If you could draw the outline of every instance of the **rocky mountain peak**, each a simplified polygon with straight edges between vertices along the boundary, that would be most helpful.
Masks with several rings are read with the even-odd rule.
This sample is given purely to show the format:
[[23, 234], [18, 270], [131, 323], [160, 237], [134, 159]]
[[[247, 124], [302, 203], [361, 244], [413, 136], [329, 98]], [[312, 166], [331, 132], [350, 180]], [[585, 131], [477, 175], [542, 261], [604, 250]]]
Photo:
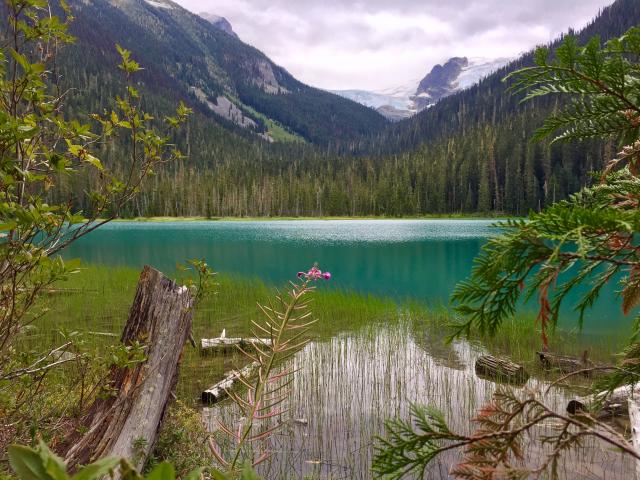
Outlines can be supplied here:
[[415, 104], [416, 110], [421, 110], [435, 103], [439, 100], [450, 95], [459, 88], [458, 80], [463, 70], [469, 66], [469, 59], [466, 57], [454, 57], [442, 64], [435, 65], [427, 75], [423, 78], [419, 84], [415, 95], [412, 99]]
[[513, 60], [509, 58], [453, 57], [442, 64], [434, 66], [430, 71], [421, 81], [413, 80], [408, 85], [398, 86], [375, 92], [363, 90], [344, 90], [331, 92], [375, 109], [387, 118], [396, 121], [411, 116], [416, 113], [432, 106], [440, 100], [459, 91], [470, 87]]
[[238, 38], [237, 34], [233, 30], [231, 23], [224, 17], [214, 14], [206, 12], [202, 12], [198, 15], [211, 23], [211, 24], [228, 34], [237, 38]]

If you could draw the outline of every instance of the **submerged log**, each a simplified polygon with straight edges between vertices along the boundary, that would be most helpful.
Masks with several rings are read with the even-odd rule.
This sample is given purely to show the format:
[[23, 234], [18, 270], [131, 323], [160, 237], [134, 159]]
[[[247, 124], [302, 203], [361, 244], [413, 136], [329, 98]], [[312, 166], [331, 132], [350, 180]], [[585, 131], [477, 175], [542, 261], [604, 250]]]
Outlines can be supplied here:
[[632, 398], [640, 400], [640, 385], [634, 387], [629, 385], [617, 388], [610, 393], [606, 391], [589, 396], [576, 398], [569, 401], [567, 405], [567, 413], [574, 414], [584, 412], [590, 412], [597, 418], [606, 418], [616, 416], [624, 415], [628, 414], [629, 402]]
[[[554, 369], [564, 373], [571, 373], [593, 367], [593, 363], [587, 359], [588, 352], [586, 350], [580, 358], [564, 355], [557, 354], [549, 352], [540, 351], [536, 352], [543, 366], [547, 370]], [[584, 373], [585, 376], [590, 375], [590, 372], [586, 371]]]
[[242, 380], [248, 379], [259, 366], [258, 362], [254, 362], [240, 369], [229, 372], [225, 375], [225, 378], [208, 389], [202, 392], [201, 397], [202, 402], [206, 404], [215, 404], [228, 396], [228, 392], [238, 385], [242, 383]]
[[261, 346], [270, 347], [272, 343], [271, 339], [253, 338], [228, 338], [218, 337], [220, 338], [208, 339], [201, 339], [201, 353], [206, 354], [214, 352], [226, 352], [230, 350], [236, 350], [240, 349], [245, 351], [255, 349], [256, 347], [260, 348]]
[[142, 362], [123, 367], [112, 366], [107, 386], [114, 395], [96, 398], [82, 422], [84, 434], [75, 433], [66, 440], [71, 447], [65, 455], [67, 463], [72, 469], [81, 464], [87, 464], [99, 458], [110, 456], [127, 458], [136, 468], [141, 468], [154, 445], [158, 429], [178, 376], [178, 368], [183, 348], [191, 327], [193, 297], [186, 287], [180, 287], [153, 268], [145, 266], [140, 277], [135, 298], [121, 340], [124, 345], [130, 346], [136, 343], [143, 345], [145, 356]]
[[476, 360], [475, 367], [475, 371], [477, 375], [505, 382], [522, 383], [526, 382], [529, 377], [523, 366], [512, 362], [506, 359], [496, 357], [489, 355], [483, 355]]

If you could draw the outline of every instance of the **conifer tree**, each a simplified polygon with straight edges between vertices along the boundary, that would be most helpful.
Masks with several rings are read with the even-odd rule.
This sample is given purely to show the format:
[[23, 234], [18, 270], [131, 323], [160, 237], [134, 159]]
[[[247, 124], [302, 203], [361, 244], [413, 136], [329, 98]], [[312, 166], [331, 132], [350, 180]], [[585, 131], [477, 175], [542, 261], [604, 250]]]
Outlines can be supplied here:
[[[504, 321], [516, 313], [522, 299], [536, 298], [539, 305], [538, 319], [543, 347], [547, 346], [548, 334], [557, 324], [561, 305], [569, 293], [584, 285], [588, 287], [575, 307], [577, 322], [581, 327], [585, 311], [593, 305], [605, 285], [619, 280], [621, 310], [626, 315], [637, 313], [640, 302], [640, 71], [640, 28], [633, 28], [624, 35], [603, 45], [597, 36], [581, 47], [572, 36], [567, 38], [551, 60], [549, 49], [541, 48], [536, 53], [536, 65], [508, 76], [514, 90], [526, 93], [525, 101], [551, 95], [569, 96], [569, 103], [546, 120], [534, 137], [539, 140], [553, 135], [552, 143], [597, 138], [615, 138], [623, 145], [618, 155], [609, 161], [596, 184], [521, 220], [511, 220], [498, 224], [503, 233], [489, 240], [476, 261], [470, 278], [458, 285], [452, 297], [461, 320], [454, 328], [454, 336], [469, 335], [474, 331], [491, 335], [498, 334]], [[388, 436], [380, 441], [373, 468], [377, 472], [398, 479], [406, 472], [424, 472], [431, 461], [444, 451], [463, 449], [462, 461], [451, 470], [454, 477], [467, 479], [520, 478], [547, 472], [551, 478], [558, 478], [559, 458], [568, 450], [580, 447], [582, 438], [593, 436], [638, 460], [640, 453], [620, 434], [581, 411], [572, 417], [552, 410], [533, 394], [520, 395], [507, 389], [499, 389], [490, 404], [484, 407], [475, 419], [476, 431], [469, 435], [451, 431], [441, 413], [429, 407], [413, 406], [413, 422], [394, 420], [387, 423]], [[623, 362], [603, 384], [610, 391], [618, 387], [636, 384], [640, 371], [640, 318], [639, 314], [632, 323], [634, 333]], [[543, 438], [548, 448], [539, 458], [524, 462], [522, 448], [529, 432], [552, 418], [559, 427]]]

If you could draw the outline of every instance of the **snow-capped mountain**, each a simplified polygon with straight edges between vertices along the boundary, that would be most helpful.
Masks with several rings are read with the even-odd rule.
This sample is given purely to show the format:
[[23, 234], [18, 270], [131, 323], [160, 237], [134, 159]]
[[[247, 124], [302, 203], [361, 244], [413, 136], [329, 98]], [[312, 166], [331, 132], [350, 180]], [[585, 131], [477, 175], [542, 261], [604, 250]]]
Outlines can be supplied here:
[[355, 90], [335, 90], [331, 92], [375, 109], [392, 120], [398, 120], [406, 118], [435, 104], [439, 100], [459, 91], [470, 87], [485, 77], [507, 64], [512, 59], [508, 58], [489, 59], [478, 57], [473, 58], [461, 57], [454, 57], [440, 65], [435, 65], [423, 79], [412, 81], [410, 85], [393, 87], [377, 91]]
[[503, 67], [510, 62], [514, 60], [514, 58], [502, 57], [494, 59], [490, 59], [478, 57], [472, 58], [469, 59], [469, 65], [465, 68], [463, 68], [457, 79], [458, 86], [458, 90], [464, 90], [474, 85], [487, 76]]
[[377, 92], [362, 90], [339, 90], [337, 91], [331, 91], [331, 92], [354, 101], [361, 104], [377, 109], [384, 106], [391, 106], [400, 109], [406, 109], [410, 95], [390, 95], [381, 91]]
[[417, 79], [404, 86], [396, 86], [376, 91], [356, 90], [333, 90], [330, 92], [377, 110], [383, 115], [392, 120], [399, 120], [407, 118], [415, 113], [411, 108], [412, 102], [411, 98], [414, 94], [419, 80]]

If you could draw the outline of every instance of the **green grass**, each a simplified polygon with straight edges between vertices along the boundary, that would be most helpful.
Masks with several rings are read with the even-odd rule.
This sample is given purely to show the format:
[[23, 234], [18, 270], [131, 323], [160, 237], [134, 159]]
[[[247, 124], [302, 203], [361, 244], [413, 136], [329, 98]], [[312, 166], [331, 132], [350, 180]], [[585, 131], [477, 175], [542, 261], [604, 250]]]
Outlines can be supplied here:
[[[109, 342], [116, 342], [127, 318], [129, 308], [134, 296], [139, 272], [133, 269], [88, 266], [59, 286], [59, 292], [46, 296], [43, 301], [50, 310], [23, 339], [23, 348], [35, 351], [44, 350], [65, 340], [60, 331], [80, 331], [89, 345], [103, 346]], [[327, 340], [341, 333], [352, 332], [377, 324], [388, 325], [410, 321], [415, 338], [420, 338], [427, 332], [444, 344], [448, 333], [447, 325], [454, 320], [444, 308], [430, 309], [419, 303], [398, 303], [390, 299], [327, 288], [326, 284], [319, 284], [313, 295], [312, 309], [317, 321], [312, 330], [313, 339]], [[227, 276], [217, 276], [215, 292], [207, 296], [196, 310], [193, 322], [193, 332], [196, 339], [218, 337], [224, 328], [229, 337], [251, 336], [251, 321], [261, 319], [257, 303], [267, 303], [277, 290], [260, 280]], [[493, 353], [509, 356], [515, 361], [527, 364], [534, 370], [537, 365], [534, 352], [540, 349], [541, 339], [540, 332], [533, 316], [525, 315], [506, 323], [495, 337], [473, 337], [471, 341], [482, 345]], [[180, 397], [189, 402], [195, 401], [200, 391], [243, 360], [236, 357], [201, 357], [196, 349], [187, 348], [179, 388]], [[591, 359], [600, 362], [612, 362], [612, 355], [625, 343], [622, 337], [591, 337], [574, 332], [559, 332], [551, 336], [551, 350], [578, 356], [586, 349]]]
[[237, 97], [231, 97], [233, 103], [239, 106], [243, 110], [253, 116], [262, 120], [267, 127], [267, 134], [276, 142], [295, 142], [306, 143], [305, 138], [297, 134], [291, 132], [279, 123], [270, 118], [264, 114], [243, 103]]
[[[42, 302], [50, 311], [33, 325], [27, 334], [22, 337], [21, 348], [25, 351], [45, 351], [53, 345], [61, 345], [72, 331], [81, 332], [85, 346], [100, 348], [117, 342], [135, 293], [139, 272], [133, 269], [89, 266], [56, 287], [58, 291], [44, 297]], [[275, 289], [256, 279], [243, 279], [219, 275], [215, 292], [206, 297], [196, 310], [193, 322], [193, 334], [196, 339], [218, 337], [224, 328], [229, 337], [251, 336], [251, 321], [261, 318], [256, 302], [264, 303], [274, 296]], [[313, 312], [318, 321], [313, 328], [313, 336], [317, 339], [328, 339], [340, 332], [358, 329], [373, 322], [387, 322], [396, 320], [397, 305], [389, 300], [328, 289], [320, 285], [313, 298]], [[245, 360], [234, 355], [222, 357], [201, 357], [196, 349], [187, 347], [177, 393], [188, 403], [196, 403], [201, 391], [215, 382], [229, 369], [238, 367]]]
[[277, 122], [249, 107], [243, 104], [244, 109], [245, 108], [255, 116], [263, 120], [267, 127], [267, 134], [276, 142], [293, 142], [306, 143], [306, 140], [301, 136], [291, 132]]

